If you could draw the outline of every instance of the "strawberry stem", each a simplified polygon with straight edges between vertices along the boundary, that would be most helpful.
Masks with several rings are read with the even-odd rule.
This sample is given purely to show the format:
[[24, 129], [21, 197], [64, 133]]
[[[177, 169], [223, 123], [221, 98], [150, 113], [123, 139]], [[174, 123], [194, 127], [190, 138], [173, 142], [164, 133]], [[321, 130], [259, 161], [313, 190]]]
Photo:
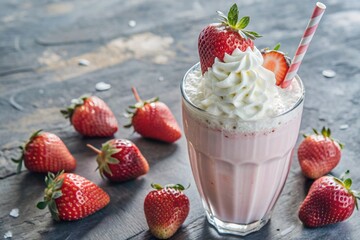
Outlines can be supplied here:
[[103, 152], [90, 144], [86, 144], [86, 146], [93, 150], [95, 153], [100, 154]]
[[141, 98], [140, 98], [138, 93], [135, 87], [132, 87], [132, 91], [135, 98], [137, 102], [142, 102]]

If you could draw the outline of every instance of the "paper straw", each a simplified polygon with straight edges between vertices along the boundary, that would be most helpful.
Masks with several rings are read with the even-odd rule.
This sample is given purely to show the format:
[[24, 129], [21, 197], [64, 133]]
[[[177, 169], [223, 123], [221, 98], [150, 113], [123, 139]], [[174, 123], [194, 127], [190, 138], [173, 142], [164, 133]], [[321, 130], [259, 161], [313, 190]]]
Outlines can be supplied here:
[[296, 75], [306, 52], [313, 37], [320, 21], [325, 11], [326, 7], [323, 3], [319, 2], [317, 2], [305, 31], [302, 37], [294, 57], [292, 61], [284, 81], [280, 87], [285, 88], [289, 86], [292, 80]]

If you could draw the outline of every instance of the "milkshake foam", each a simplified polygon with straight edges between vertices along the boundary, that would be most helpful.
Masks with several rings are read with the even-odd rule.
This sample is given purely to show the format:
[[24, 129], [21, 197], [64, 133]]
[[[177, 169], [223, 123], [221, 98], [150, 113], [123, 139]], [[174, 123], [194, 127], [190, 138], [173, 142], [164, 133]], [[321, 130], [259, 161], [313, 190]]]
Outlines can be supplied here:
[[[300, 81], [293, 81], [289, 87], [284, 89], [275, 84], [276, 81], [274, 73], [262, 67], [263, 57], [258, 49], [255, 46], [253, 49], [249, 48], [244, 52], [237, 49], [230, 55], [226, 53], [223, 62], [216, 58], [212, 67], [203, 76], [199, 66], [195, 68], [187, 74], [187, 79], [185, 79], [183, 89], [188, 101], [198, 108], [211, 115], [216, 116], [214, 119], [207, 119], [207, 124], [214, 128], [219, 128], [230, 131], [252, 131], [269, 130], [279, 125], [278, 119], [271, 121], [272, 118], [281, 115], [297, 105], [304, 93]], [[260, 120], [264, 119], [263, 124], [258, 124], [255, 130], [250, 121]], [[199, 120], [205, 117], [198, 115]], [[292, 118], [288, 114], [286, 118]], [[291, 119], [283, 119], [285, 122]]]

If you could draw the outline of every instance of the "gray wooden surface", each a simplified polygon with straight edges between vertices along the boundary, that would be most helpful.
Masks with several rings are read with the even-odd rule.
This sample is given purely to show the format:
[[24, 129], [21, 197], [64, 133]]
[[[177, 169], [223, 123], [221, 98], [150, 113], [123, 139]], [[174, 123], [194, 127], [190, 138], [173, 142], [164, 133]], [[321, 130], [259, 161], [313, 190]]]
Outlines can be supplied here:
[[[130, 87], [135, 86], [144, 99], [158, 95], [169, 106], [180, 123], [181, 117], [179, 83], [187, 69], [198, 61], [197, 48], [197, 36], [203, 27], [216, 18], [215, 10], [227, 11], [231, 3], [227, 1], [188, 0], [182, 1], [155, 0], [151, 1], [140, 0], [124, 1], [117, 0], [97, 1], [2, 0], [0, 4], [0, 240], [7, 231], [12, 231], [14, 239], [151, 239], [143, 213], [143, 200], [150, 188], [150, 183], [191, 183], [192, 187], [187, 192], [191, 202], [191, 211], [183, 226], [172, 239], [236, 239], [229, 236], [220, 236], [206, 221], [191, 173], [187, 153], [185, 137], [170, 145], [143, 139], [122, 127], [116, 134], [116, 138], [127, 138], [135, 142], [149, 162], [151, 171], [144, 177], [121, 184], [112, 184], [101, 179], [95, 171], [96, 163], [94, 154], [84, 146], [87, 142], [97, 146], [108, 139], [89, 139], [80, 137], [58, 111], [73, 99], [85, 93], [94, 93], [105, 100], [113, 110], [121, 126], [129, 122], [122, 115], [126, 107], [134, 102]], [[338, 175], [347, 169], [352, 171], [354, 187], [360, 189], [360, 169], [359, 165], [360, 145], [359, 131], [360, 81], [360, 2], [356, 0], [329, 0], [324, 2], [328, 8], [299, 72], [306, 86], [306, 98], [301, 131], [309, 132], [312, 127], [320, 128], [326, 126], [332, 128], [334, 136], [346, 144], [342, 160], [333, 173]], [[111, 203], [105, 209], [85, 219], [75, 222], [55, 223], [49, 213], [35, 209], [35, 203], [43, 197], [43, 175], [29, 173], [26, 169], [19, 175], [15, 174], [16, 166], [8, 160], [18, 154], [16, 147], [34, 131], [41, 128], [59, 135], [79, 162], [75, 172], [95, 182], [111, 195]], [[245, 239], [360, 239], [360, 214], [355, 212], [348, 221], [331, 226], [315, 229], [305, 229], [297, 218], [297, 209], [312, 182], [302, 176], [295, 155], [287, 183], [274, 211], [271, 221], [259, 232], [250, 235]], [[260, 0], [239, 0], [240, 14], [252, 16], [250, 27], [265, 36], [255, 42], [260, 49], [281, 42], [283, 51], [293, 55], [316, 1]], [[105, 92], [95, 92], [95, 84], [101, 81], [111, 83], [112, 89]], [[331, 69], [337, 72], [336, 77], [327, 79], [322, 76], [323, 69]], [[8, 215], [12, 208], [20, 208], [20, 215], [17, 219]], [[91, 63], [88, 67], [78, 66], [78, 59], [87, 59]], [[136, 20], [136, 27], [129, 27], [129, 20]], [[349, 124], [349, 129], [341, 130], [340, 125]]]

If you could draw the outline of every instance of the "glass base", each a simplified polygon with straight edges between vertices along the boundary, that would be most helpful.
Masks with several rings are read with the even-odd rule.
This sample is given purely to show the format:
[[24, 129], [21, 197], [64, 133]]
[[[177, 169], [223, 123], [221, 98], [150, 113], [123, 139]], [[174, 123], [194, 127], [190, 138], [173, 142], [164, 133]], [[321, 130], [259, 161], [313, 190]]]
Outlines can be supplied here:
[[215, 227], [217, 231], [221, 234], [230, 234], [234, 235], [243, 236], [247, 235], [253, 232], [255, 232], [259, 230], [270, 220], [271, 214], [269, 214], [262, 219], [258, 221], [250, 223], [251, 224], [240, 224], [224, 222], [215, 217], [210, 213], [206, 210], [206, 215], [209, 223]]

